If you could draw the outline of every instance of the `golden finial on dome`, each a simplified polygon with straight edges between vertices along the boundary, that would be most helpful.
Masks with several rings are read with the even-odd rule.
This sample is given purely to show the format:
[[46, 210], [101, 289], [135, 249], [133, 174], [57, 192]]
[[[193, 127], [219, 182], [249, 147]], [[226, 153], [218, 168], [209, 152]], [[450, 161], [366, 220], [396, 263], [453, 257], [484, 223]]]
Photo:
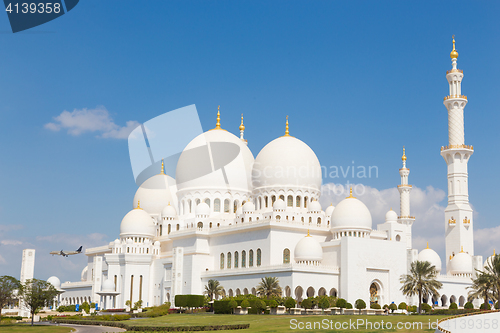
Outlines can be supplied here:
[[460, 253], [461, 253], [465, 252], [463, 250], [463, 246], [461, 246], [461, 250]]
[[162, 159], [161, 169], [161, 173], [159, 173], [165, 175], [164, 168], [164, 160]]
[[289, 133], [289, 129], [288, 114], [286, 117], [286, 124], [285, 135], [284, 135], [285, 137], [290, 136]]
[[244, 131], [245, 129], [245, 127], [243, 121], [243, 113], [241, 116], [241, 125], [240, 123], [239, 129], [240, 131]]
[[458, 53], [455, 48], [455, 42], [454, 35], [452, 36], [453, 42], [453, 49], [451, 53], [450, 54], [450, 58], [453, 59], [457, 59], [458, 57]]
[[496, 256], [496, 253], [494, 248], [493, 255], [494, 256]]
[[310, 234], [309, 230], [308, 228], [307, 235], [306, 237], [311, 237]]
[[220, 122], [220, 104], [218, 107], [217, 118], [216, 127], [213, 129], [221, 129]]
[[405, 148], [403, 145], [403, 153], [402, 160], [404, 163], [407, 159], [406, 155], [405, 154]]
[[350, 188], [350, 195], [346, 198], [355, 198], [353, 195], [352, 185]]
[[427, 240], [427, 245], [426, 249], [429, 249], [429, 244]]
[[140, 200], [138, 200], [138, 203], [136, 209], [142, 209], [140, 206]]

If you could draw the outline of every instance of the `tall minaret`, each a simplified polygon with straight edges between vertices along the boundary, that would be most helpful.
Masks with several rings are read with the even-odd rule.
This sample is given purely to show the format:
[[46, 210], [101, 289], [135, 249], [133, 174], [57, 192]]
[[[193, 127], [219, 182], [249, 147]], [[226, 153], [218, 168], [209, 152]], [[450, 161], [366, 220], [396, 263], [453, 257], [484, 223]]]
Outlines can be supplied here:
[[461, 84], [463, 77], [463, 71], [457, 68], [457, 63], [458, 53], [455, 48], [455, 41], [453, 35], [453, 49], [450, 55], [452, 63], [452, 69], [447, 72], [446, 77], [449, 84], [449, 95], [444, 98], [444, 104], [448, 111], [449, 146], [441, 147], [441, 154], [445, 160], [447, 165], [448, 191], [448, 205], [445, 211], [445, 235], [447, 271], [449, 272], [450, 267], [449, 262], [452, 257], [462, 251], [474, 256], [473, 229], [473, 212], [469, 203], [468, 194], [468, 171], [467, 167], [468, 161], [473, 152], [473, 147], [464, 144], [464, 108], [467, 103], [467, 97], [461, 94]]
[[401, 184], [397, 186], [400, 193], [400, 215], [397, 221], [405, 226], [405, 230], [407, 246], [408, 250], [412, 248], [412, 236], [411, 232], [413, 223], [415, 219], [415, 217], [410, 216], [410, 193], [413, 186], [408, 184], [408, 178], [410, 171], [406, 166], [406, 162], [407, 158], [405, 153], [405, 149], [403, 146], [403, 154], [402, 159], [403, 167], [399, 171], [401, 178]]

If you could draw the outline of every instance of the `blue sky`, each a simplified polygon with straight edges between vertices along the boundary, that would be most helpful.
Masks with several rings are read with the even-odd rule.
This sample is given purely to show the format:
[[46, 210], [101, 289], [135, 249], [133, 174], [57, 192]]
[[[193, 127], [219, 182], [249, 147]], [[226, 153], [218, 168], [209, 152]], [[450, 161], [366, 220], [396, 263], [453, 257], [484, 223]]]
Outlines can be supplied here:
[[[360, 180], [347, 178], [390, 196], [385, 201], [398, 205], [393, 189], [399, 182], [401, 147], [406, 145], [411, 183], [420, 188], [429, 205], [446, 206], [446, 167], [438, 150], [448, 143], [447, 112], [442, 102], [449, 89], [444, 75], [450, 67], [451, 36], [456, 35], [459, 68], [465, 70], [462, 91], [470, 100], [465, 110], [466, 143], [476, 147], [469, 164], [470, 198], [475, 210], [475, 230], [483, 229], [482, 235], [500, 235], [499, 221], [495, 209], [498, 198], [495, 184], [500, 180], [495, 166], [499, 164], [498, 97], [500, 67], [496, 58], [500, 28], [497, 17], [499, 2], [315, 1], [109, 1], [83, 0], [69, 13], [51, 22], [24, 32], [12, 34], [6, 14], [0, 15], [0, 149], [0, 274], [19, 276], [21, 250], [29, 246], [38, 249], [35, 276], [46, 279], [53, 272], [64, 280], [77, 280], [86, 258], [68, 259], [49, 257], [47, 251], [70, 247], [102, 245], [118, 237], [120, 220], [130, 210], [136, 187], [129, 162], [127, 140], [102, 137], [103, 132], [96, 130], [73, 135], [64, 130], [52, 131], [44, 126], [64, 111], [106, 109], [117, 129], [126, 126], [128, 121], [144, 122], [165, 112], [195, 103], [204, 129], [214, 128], [217, 106], [221, 105], [223, 127], [237, 134], [241, 113], [245, 115], [246, 137], [255, 156], [266, 143], [283, 134], [285, 116], [290, 115], [290, 133], [311, 146], [324, 166], [377, 166], [379, 176]], [[418, 236], [421, 246], [426, 233], [444, 233], [444, 222], [438, 209]], [[485, 256], [500, 241], [485, 239], [485, 245], [475, 251]], [[325, 179], [324, 183], [345, 183], [347, 179]]]

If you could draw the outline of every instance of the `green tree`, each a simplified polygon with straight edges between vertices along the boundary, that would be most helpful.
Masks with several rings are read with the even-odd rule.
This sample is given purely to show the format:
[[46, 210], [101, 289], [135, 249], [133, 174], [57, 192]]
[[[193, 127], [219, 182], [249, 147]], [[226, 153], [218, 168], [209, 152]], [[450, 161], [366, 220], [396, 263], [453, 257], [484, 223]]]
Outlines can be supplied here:
[[371, 305], [370, 303], [370, 308], [373, 309], [381, 309], [381, 308], [380, 304], [376, 303], [372, 303]]
[[449, 307], [449, 309], [458, 309], [458, 307], [456, 303], [454, 302], [452, 302]]
[[467, 302], [466, 304], [465, 302], [464, 309], [474, 309], [474, 306], [472, 302]]
[[346, 305], [346, 309], [352, 309], [353, 307], [351, 303], [347, 303]]
[[277, 308], [278, 306], [278, 302], [275, 300], [271, 300], [269, 303], [269, 307], [272, 308]]
[[407, 308], [407, 304], [405, 302], [401, 302], [398, 306], [398, 309], [402, 310], [406, 310]]
[[205, 287], [205, 293], [209, 296], [211, 301], [213, 301], [215, 297], [217, 299], [222, 293], [223, 288], [220, 284], [218, 280], [210, 279]]
[[436, 280], [436, 279], [438, 273], [435, 267], [429, 261], [415, 261], [411, 263], [410, 274], [405, 274], [401, 276], [400, 280], [403, 285], [401, 289], [404, 295], [409, 296], [418, 295], [419, 299], [419, 314], [421, 311], [422, 297], [428, 295], [434, 295], [439, 296], [438, 289], [442, 288], [442, 283]]
[[397, 310], [397, 305], [393, 303], [392, 302], [389, 306], [389, 310], [390, 309], [392, 313], [396, 310]]
[[296, 304], [296, 301], [291, 297], [289, 297], [285, 300], [284, 305], [289, 311], [290, 308], [294, 308]]
[[134, 309], [138, 309], [142, 307], [142, 305], [143, 301], [141, 300], [140, 300], [134, 303]]
[[466, 288], [470, 289], [468, 293], [469, 299], [484, 298], [484, 303], [488, 303], [489, 299], [494, 298], [493, 290], [494, 286], [494, 282], [491, 276], [485, 272], [477, 271], [476, 278], [472, 280], [472, 285]]
[[34, 315], [36, 314], [39, 309], [50, 304], [53, 300], [59, 293], [54, 287], [54, 286], [46, 281], [35, 279], [30, 279], [21, 285], [20, 290], [20, 295], [25, 305], [30, 309], [31, 317], [31, 325], [33, 326]]
[[318, 306], [322, 309], [324, 310], [325, 309], [329, 307], [330, 306], [330, 302], [328, 298], [329, 297], [322, 297], [318, 302]]
[[85, 311], [87, 314], [90, 313], [90, 305], [89, 303], [85, 301], [85, 302], [82, 303], [80, 307], [80, 310], [85, 310]]
[[491, 260], [487, 260], [487, 264], [485, 267], [483, 272], [490, 281], [491, 287], [491, 293], [494, 295], [493, 300], [500, 300], [500, 254], [492, 256]]
[[313, 305], [312, 299], [308, 298], [302, 301], [301, 306], [306, 309], [310, 309], [314, 306]]
[[422, 309], [427, 313], [431, 312], [432, 308], [429, 304], [425, 303], [422, 304]]
[[273, 296], [281, 296], [282, 292], [281, 288], [279, 284], [279, 281], [277, 277], [269, 277], [265, 276], [267, 277], [261, 278], [261, 281], [258, 286], [257, 291], [259, 295], [259, 296], [263, 297], [266, 296], [268, 300], [269, 299]]
[[355, 301], [355, 305], [356, 309], [358, 309], [360, 314], [361, 314], [361, 310], [366, 308], [366, 304], [364, 300], [360, 299], [358, 299]]
[[229, 306], [233, 311], [236, 307], [237, 309], [238, 304], [237, 303], [233, 298], [229, 303]]
[[9, 276], [0, 276], [0, 320], [1, 318], [1, 312], [4, 306], [11, 302], [16, 300], [15, 290], [18, 290], [20, 287], [20, 282], [16, 278]]
[[242, 301], [240, 306], [243, 308], [247, 308], [251, 306], [250, 305], [249, 301], [245, 299], [245, 300]]
[[339, 298], [336, 303], [336, 306], [340, 308], [346, 308], [347, 302], [345, 299], [341, 298]]

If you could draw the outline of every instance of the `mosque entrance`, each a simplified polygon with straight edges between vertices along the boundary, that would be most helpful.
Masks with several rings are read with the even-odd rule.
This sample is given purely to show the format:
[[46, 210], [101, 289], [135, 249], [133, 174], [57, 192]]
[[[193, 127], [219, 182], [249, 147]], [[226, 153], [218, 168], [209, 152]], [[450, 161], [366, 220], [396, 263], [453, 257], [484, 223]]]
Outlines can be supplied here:
[[370, 305], [373, 304], [378, 304], [379, 300], [379, 296], [378, 293], [379, 291], [377, 285], [374, 283], [373, 282], [370, 286]]

